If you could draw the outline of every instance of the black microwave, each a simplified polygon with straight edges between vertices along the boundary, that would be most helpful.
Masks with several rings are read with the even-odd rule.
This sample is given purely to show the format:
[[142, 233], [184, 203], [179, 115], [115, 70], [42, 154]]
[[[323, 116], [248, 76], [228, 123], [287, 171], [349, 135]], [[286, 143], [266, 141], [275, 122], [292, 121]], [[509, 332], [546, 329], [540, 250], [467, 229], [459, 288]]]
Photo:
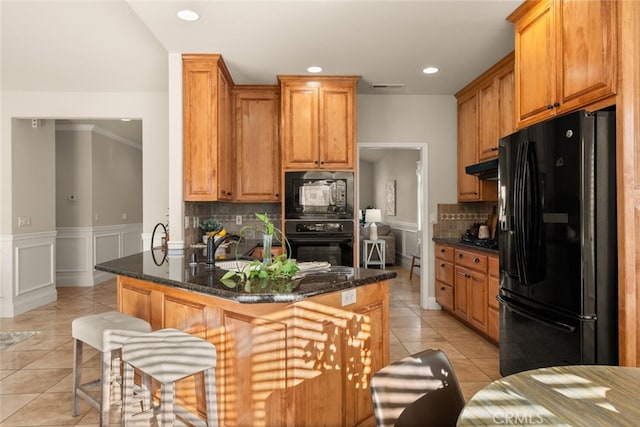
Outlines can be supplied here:
[[285, 219], [354, 219], [354, 172], [322, 171], [309, 171], [307, 172], [285, 172]]

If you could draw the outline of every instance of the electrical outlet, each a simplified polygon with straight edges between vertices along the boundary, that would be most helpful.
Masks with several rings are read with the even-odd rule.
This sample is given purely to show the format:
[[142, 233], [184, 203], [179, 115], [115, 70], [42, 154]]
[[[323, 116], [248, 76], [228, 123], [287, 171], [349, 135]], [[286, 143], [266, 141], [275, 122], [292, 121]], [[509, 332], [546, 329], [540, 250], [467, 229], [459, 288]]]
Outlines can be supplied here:
[[94, 214], [94, 222], [96, 222], [96, 224], [99, 220], [99, 216], [96, 212], [96, 214]]
[[236, 215], [236, 220], [235, 218], [236, 225], [242, 225], [242, 215]]
[[184, 221], [184, 228], [187, 229], [189, 228], [190, 221], [188, 216], [185, 216]]
[[127, 215], [126, 213], [122, 213], [122, 220], [126, 220], [127, 219]]
[[341, 295], [342, 299], [342, 306], [344, 306], [357, 303], [356, 302], [356, 289], [354, 288], [355, 289], [351, 289], [343, 291], [342, 291]]
[[31, 217], [29, 216], [19, 216], [18, 219], [18, 227], [23, 227], [30, 226], [31, 224]]

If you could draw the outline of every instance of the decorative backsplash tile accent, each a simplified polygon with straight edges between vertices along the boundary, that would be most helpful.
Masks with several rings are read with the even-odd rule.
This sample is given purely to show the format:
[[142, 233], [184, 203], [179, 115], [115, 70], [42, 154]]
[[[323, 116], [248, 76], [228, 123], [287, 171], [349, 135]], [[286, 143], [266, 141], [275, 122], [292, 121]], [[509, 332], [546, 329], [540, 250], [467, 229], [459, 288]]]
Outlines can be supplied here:
[[475, 223], [483, 223], [487, 221], [489, 214], [493, 212], [497, 207], [495, 202], [479, 202], [475, 203], [447, 204], [438, 204], [437, 209], [437, 213], [438, 223], [433, 225], [433, 237], [438, 238], [458, 238], [469, 228]]
[[[185, 202], [185, 216], [190, 218], [190, 227], [185, 230], [185, 241], [187, 246], [192, 244], [201, 242], [202, 230], [198, 228], [193, 228], [193, 217], [198, 218], [197, 222], [199, 223], [206, 218], [211, 217], [222, 224], [229, 234], [238, 234], [241, 228], [245, 226], [254, 226], [260, 228], [261, 223], [255, 215], [257, 213], [266, 213], [272, 223], [274, 223], [280, 229], [282, 219], [280, 203], [240, 203], [218, 202]], [[242, 225], [236, 224], [236, 215], [242, 216]], [[248, 239], [252, 236], [246, 236]], [[257, 239], [261, 236], [255, 236]]]

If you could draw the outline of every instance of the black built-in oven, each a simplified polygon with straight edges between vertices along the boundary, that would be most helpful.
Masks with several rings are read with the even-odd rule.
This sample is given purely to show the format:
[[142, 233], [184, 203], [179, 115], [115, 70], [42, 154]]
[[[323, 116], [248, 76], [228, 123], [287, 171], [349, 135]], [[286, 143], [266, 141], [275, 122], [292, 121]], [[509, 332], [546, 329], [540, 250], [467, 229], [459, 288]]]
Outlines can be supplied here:
[[337, 221], [333, 220], [318, 221], [289, 220], [285, 222], [285, 233], [291, 248], [291, 257], [300, 262], [311, 262], [315, 261], [328, 262], [333, 266], [353, 266], [354, 254], [354, 222], [350, 220]]
[[285, 172], [285, 207], [284, 214], [286, 219], [315, 220], [354, 220], [354, 172], [328, 171], [308, 171], [306, 172]]

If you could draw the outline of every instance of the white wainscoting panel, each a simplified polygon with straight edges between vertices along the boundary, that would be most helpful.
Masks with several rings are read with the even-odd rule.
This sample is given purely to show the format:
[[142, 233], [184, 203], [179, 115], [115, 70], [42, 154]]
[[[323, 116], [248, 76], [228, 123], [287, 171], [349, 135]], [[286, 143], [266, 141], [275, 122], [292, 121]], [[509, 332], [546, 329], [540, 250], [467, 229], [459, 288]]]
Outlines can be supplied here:
[[[94, 269], [95, 264], [130, 255], [141, 251], [142, 247], [141, 234], [142, 224], [123, 224], [119, 225], [96, 227], [66, 227], [58, 229], [58, 242], [59, 250], [57, 268], [57, 286], [66, 286], [90, 287], [114, 277], [114, 275]], [[65, 251], [63, 255], [62, 251], [63, 247]]]
[[2, 245], [3, 265], [1, 276], [2, 282], [2, 297], [0, 301], [0, 317], [12, 317], [57, 300], [57, 295], [55, 279], [56, 251], [56, 231], [3, 236], [1, 240]]

